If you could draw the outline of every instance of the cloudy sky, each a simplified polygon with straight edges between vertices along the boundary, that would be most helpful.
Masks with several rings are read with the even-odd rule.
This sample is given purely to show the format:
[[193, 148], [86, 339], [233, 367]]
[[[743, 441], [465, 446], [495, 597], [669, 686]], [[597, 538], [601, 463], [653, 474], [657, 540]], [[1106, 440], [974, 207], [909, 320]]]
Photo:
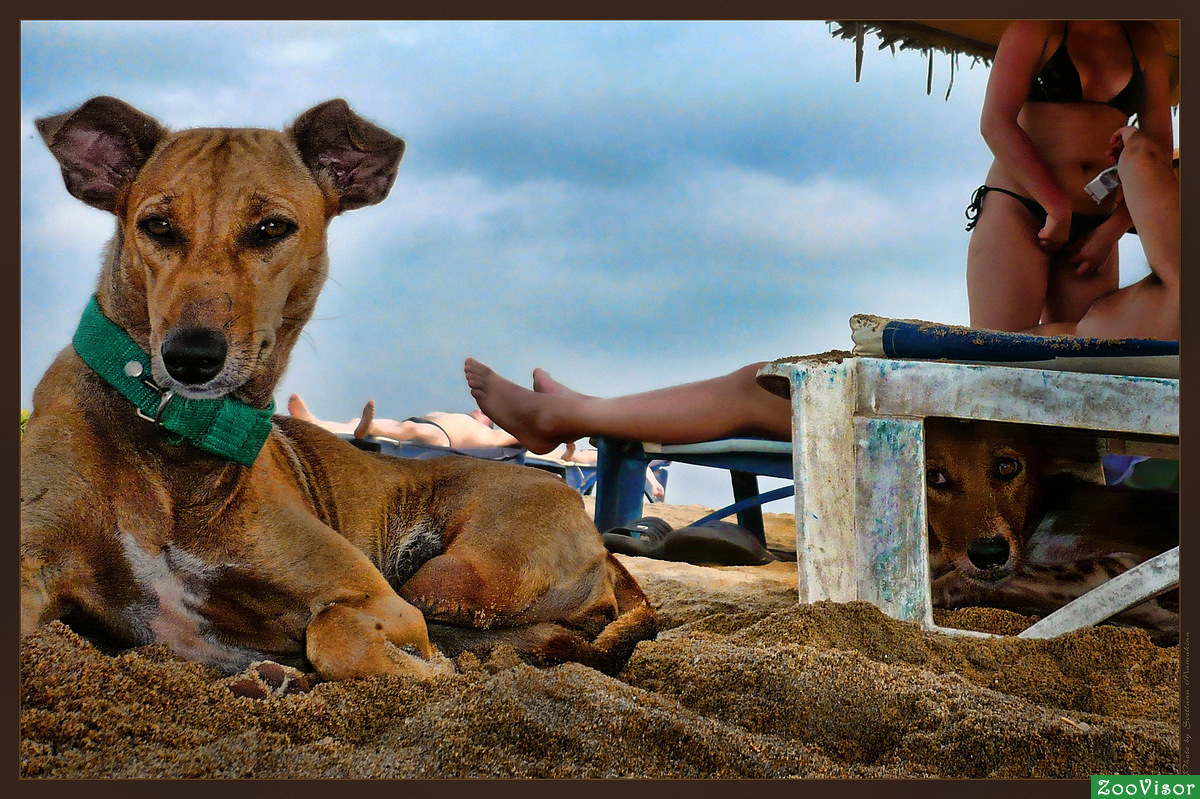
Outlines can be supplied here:
[[[822, 21], [791, 22], [386, 22], [352, 23], [23, 22], [21, 28], [22, 145], [21, 404], [28, 409], [36, 380], [70, 337], [97, 277], [101, 248], [113, 232], [112, 218], [71, 198], [33, 126], [34, 118], [74, 108], [96, 94], [116, 95], [173, 128], [216, 125], [284, 126], [313, 104], [337, 96], [409, 144], [398, 181], [385, 203], [335, 218], [330, 230], [331, 278], [275, 398], [282, 409], [294, 391], [321, 417], [345, 420], [374, 398], [381, 416], [401, 418], [434, 410], [469, 410], [473, 405], [462, 378], [461, 363], [468, 354], [525, 383], [535, 365], [582, 392], [611, 396], [721, 374], [751, 361], [851, 347], [848, 317], [861, 312], [966, 324], [964, 208], [991, 161], [977, 128], [988, 69], [962, 59], [948, 101], [949, 60], [935, 59], [932, 96], [925, 92], [927, 61], [918, 53], [867, 49], [861, 83], [854, 82], [854, 45], [834, 38]], [[673, 469], [669, 500], [716, 503], [729, 493], [726, 476], [693, 467]], [[1145, 273], [1137, 243], [1122, 247], [1127, 282]]]

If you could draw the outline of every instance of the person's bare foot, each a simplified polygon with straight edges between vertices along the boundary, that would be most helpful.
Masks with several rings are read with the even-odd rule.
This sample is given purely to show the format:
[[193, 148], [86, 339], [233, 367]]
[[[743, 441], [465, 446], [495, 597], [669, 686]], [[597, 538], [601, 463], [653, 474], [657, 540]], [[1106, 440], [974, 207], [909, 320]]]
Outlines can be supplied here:
[[375, 412], [375, 408], [373, 400], [369, 400], [364, 406], [361, 416], [354, 431], [354, 438], [361, 439], [371, 436], [370, 429], [374, 419]]
[[658, 481], [648, 469], [647, 474], [647, 480], [650, 484], [653, 497], [657, 499], [663, 499], [665, 496], [665, 489]]
[[288, 401], [288, 409], [291, 416], [313, 423], [319, 422], [309, 410], [298, 394], [292, 394]]
[[565, 397], [584, 398], [589, 398], [589, 396], [569, 388], [555, 380], [544, 369], [535, 368], [533, 372], [533, 379], [532, 384], [534, 392]]
[[501, 428], [516, 438], [521, 445], [534, 454], [546, 454], [566, 440], [575, 440], [567, 431], [557, 430], [554, 422], [556, 406], [563, 398], [552, 394], [540, 393], [526, 389], [502, 377], [489, 367], [469, 357], [464, 364], [464, 373], [472, 395], [481, 410]]

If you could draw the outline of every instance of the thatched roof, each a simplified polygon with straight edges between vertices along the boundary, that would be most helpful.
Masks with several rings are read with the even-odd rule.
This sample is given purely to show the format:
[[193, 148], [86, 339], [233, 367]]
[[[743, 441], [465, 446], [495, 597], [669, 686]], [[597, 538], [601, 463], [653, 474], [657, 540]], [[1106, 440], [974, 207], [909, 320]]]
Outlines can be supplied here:
[[[980, 62], [990, 64], [1001, 36], [1010, 20], [932, 20], [834, 21], [829, 21], [832, 36], [856, 42], [855, 80], [860, 80], [866, 35], [871, 34], [879, 40], [878, 49], [889, 48], [894, 54], [896, 50], [918, 50], [928, 57], [927, 93], [931, 93], [935, 51], [949, 57], [950, 79], [946, 97], [950, 94], [960, 55], [972, 58], [972, 64]], [[1172, 60], [1171, 81], [1174, 102], [1178, 104], [1180, 32], [1178, 20], [1155, 20], [1155, 24], [1162, 35], [1169, 56]]]

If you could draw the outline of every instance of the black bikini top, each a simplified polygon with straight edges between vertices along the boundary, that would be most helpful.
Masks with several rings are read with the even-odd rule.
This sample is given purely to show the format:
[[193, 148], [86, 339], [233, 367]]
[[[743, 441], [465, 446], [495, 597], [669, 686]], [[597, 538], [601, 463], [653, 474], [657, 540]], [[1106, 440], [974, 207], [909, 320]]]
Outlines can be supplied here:
[[1064, 22], [1064, 34], [1060, 46], [1043, 66], [1032, 82], [1026, 101], [1060, 103], [1083, 102], [1097, 102], [1108, 105], [1121, 111], [1128, 117], [1134, 114], [1143, 104], [1145, 97], [1145, 79], [1127, 29], [1122, 25], [1131, 53], [1133, 66], [1130, 81], [1119, 93], [1107, 101], [1085, 100], [1082, 95], [1082, 87], [1079, 73], [1070, 56], [1067, 46], [1067, 28]]

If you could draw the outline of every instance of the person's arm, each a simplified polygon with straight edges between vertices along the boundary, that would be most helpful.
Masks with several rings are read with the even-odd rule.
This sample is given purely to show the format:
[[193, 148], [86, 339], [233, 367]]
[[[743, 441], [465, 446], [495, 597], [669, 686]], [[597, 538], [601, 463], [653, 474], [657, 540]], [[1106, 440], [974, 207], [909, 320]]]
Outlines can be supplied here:
[[1006, 170], [1015, 177], [1047, 212], [1046, 224], [1038, 234], [1039, 241], [1046, 250], [1052, 252], [1062, 247], [1068, 241], [1071, 217], [1070, 199], [1036, 150], [1032, 141], [1018, 123], [1018, 115], [1026, 100], [1032, 80], [1041, 63], [1051, 29], [1057, 23], [1016, 21], [1010, 24], [1003, 34], [994, 59], [987, 87], [980, 124], [980, 131], [991, 152]]
[[[1168, 158], [1173, 151], [1173, 130], [1171, 120], [1171, 96], [1169, 82], [1169, 63], [1162, 37], [1152, 22], [1128, 23], [1135, 50], [1145, 81], [1145, 98], [1137, 113], [1137, 129], [1157, 142]], [[1077, 274], [1085, 274], [1098, 270], [1106, 263], [1108, 254], [1133, 223], [1123, 199], [1109, 218], [1088, 235], [1068, 258], [1069, 262], [1075, 265]], [[1114, 164], [1117, 160], [1116, 155], [1110, 155]]]
[[1083, 275], [1099, 271], [1108, 263], [1109, 258], [1119, 239], [1130, 229], [1133, 222], [1123, 200], [1115, 207], [1113, 212], [1107, 219], [1076, 242], [1065, 256], [1066, 262], [1075, 267], [1076, 274]]
[[1130, 23], [1136, 52], [1145, 77], [1146, 93], [1144, 103], [1137, 113], [1137, 128], [1143, 133], [1155, 139], [1169, 158], [1174, 149], [1171, 116], [1171, 93], [1169, 83], [1170, 64], [1161, 35], [1151, 22]]

